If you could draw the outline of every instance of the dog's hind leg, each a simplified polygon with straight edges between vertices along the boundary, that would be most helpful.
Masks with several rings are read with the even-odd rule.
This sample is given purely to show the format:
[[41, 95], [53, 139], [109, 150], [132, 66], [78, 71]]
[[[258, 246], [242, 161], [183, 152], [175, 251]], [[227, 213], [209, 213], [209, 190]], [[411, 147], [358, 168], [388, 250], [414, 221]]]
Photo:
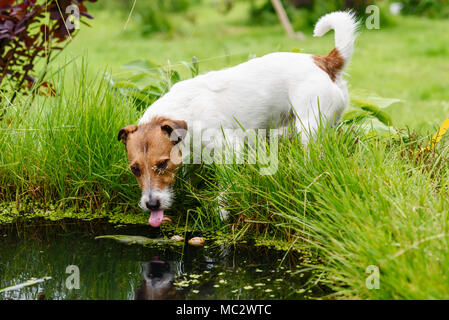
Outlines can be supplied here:
[[321, 125], [326, 125], [334, 121], [334, 119], [336, 112], [339, 108], [335, 108], [334, 104], [331, 100], [329, 95], [321, 95], [315, 94], [317, 95], [300, 96], [302, 95], [293, 95], [291, 98], [292, 111], [295, 116], [294, 125], [297, 132], [301, 134], [301, 139], [302, 145], [306, 148], [310, 141], [316, 138], [317, 131]]
[[305, 108], [306, 104], [305, 102], [298, 107], [292, 107], [295, 114], [295, 118], [293, 124], [297, 134], [301, 134], [301, 141], [302, 145], [306, 148], [310, 141], [315, 139], [316, 133], [319, 126], [319, 115], [317, 115], [313, 112], [315, 108], [310, 106]]

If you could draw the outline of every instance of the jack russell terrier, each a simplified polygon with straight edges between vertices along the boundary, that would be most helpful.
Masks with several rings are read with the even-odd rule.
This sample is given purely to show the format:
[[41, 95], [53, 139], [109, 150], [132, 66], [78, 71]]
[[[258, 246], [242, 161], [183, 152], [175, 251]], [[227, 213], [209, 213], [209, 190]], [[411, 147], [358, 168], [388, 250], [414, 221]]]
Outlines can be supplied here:
[[[209, 72], [191, 79], [176, 83], [171, 90], [149, 107], [140, 120], [138, 125], [129, 125], [119, 130], [118, 139], [124, 142], [128, 155], [130, 169], [137, 179], [142, 192], [140, 205], [144, 211], [151, 211], [149, 224], [155, 228], [161, 224], [165, 209], [170, 208], [173, 200], [172, 184], [180, 162], [173, 160], [172, 148], [185, 138], [187, 130], [195, 123], [201, 123], [201, 131], [212, 130], [219, 132], [224, 128], [235, 129], [242, 127], [250, 129], [269, 129], [276, 122], [280, 127], [282, 120], [290, 115], [297, 131], [302, 133], [309, 129], [312, 134], [319, 126], [318, 114], [331, 124], [339, 120], [349, 101], [348, 89], [341, 75], [352, 55], [358, 24], [352, 12], [333, 12], [320, 18], [314, 29], [314, 36], [321, 36], [333, 29], [335, 33], [335, 48], [325, 56], [288, 52], [278, 52], [255, 58], [236, 66], [222, 70]], [[302, 145], [307, 145], [310, 135], [302, 134]]]

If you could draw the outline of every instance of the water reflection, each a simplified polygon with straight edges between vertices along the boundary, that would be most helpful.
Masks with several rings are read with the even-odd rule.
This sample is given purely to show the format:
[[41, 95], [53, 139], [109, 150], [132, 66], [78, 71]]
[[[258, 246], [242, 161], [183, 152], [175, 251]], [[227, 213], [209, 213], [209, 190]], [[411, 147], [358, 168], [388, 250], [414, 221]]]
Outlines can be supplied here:
[[137, 289], [134, 296], [135, 300], [162, 300], [183, 299], [182, 295], [178, 293], [174, 284], [174, 278], [175, 274], [174, 269], [169, 262], [160, 260], [158, 256], [155, 256], [152, 261], [145, 263], [143, 267], [143, 279], [141, 284]]
[[[146, 226], [128, 227], [116, 229], [102, 223], [96, 223], [49, 226], [47, 221], [45, 226], [37, 226], [21, 229], [16, 226], [9, 229], [0, 229], [0, 289], [22, 283], [32, 278], [51, 276], [51, 280], [18, 290], [0, 293], [0, 299], [37, 299], [43, 296], [47, 299], [187, 299], [300, 299], [323, 295], [322, 288], [307, 285], [312, 272], [302, 272], [302, 256], [297, 253], [289, 253], [243, 243], [237, 245], [215, 244], [207, 234], [206, 247], [156, 245], [149, 247], [136, 244], [125, 244], [109, 239], [94, 240], [96, 236], [109, 234], [136, 235], [157, 239], [170, 238], [173, 234], [169, 232], [155, 232]], [[80, 288], [75, 290], [66, 287], [66, 267], [75, 264], [80, 269]], [[186, 240], [191, 237], [196, 235], [187, 235]]]

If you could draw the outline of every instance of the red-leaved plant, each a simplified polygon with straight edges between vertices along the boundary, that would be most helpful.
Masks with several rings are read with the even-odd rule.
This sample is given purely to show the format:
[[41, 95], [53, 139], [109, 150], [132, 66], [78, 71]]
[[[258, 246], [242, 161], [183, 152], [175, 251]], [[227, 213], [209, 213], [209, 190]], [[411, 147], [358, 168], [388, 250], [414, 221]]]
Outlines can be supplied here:
[[[8, 100], [11, 104], [19, 92], [37, 94], [35, 93], [55, 95], [55, 91], [50, 83], [42, 81], [53, 53], [64, 48], [76, 33], [80, 22], [85, 23], [80, 17], [92, 18], [83, 2], [94, 2], [98, 0], [0, 0], [0, 100], [7, 97], [8, 91], [12, 96]], [[45, 59], [44, 71], [37, 78], [33, 75], [35, 66], [39, 59]], [[2, 112], [0, 113], [1, 120]]]

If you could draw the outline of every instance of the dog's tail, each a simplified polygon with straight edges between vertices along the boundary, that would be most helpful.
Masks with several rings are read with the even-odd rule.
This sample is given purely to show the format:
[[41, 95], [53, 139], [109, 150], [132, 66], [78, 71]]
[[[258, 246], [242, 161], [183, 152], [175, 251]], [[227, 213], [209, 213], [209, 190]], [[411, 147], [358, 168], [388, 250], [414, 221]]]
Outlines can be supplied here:
[[323, 57], [323, 63], [326, 63], [325, 58], [330, 57], [328, 63], [334, 64], [334, 68], [337, 61], [335, 61], [338, 56], [340, 57], [341, 63], [337, 63], [340, 70], [335, 70], [338, 74], [349, 62], [353, 52], [354, 44], [359, 23], [356, 19], [354, 11], [339, 11], [337, 12], [329, 13], [320, 18], [316, 24], [314, 30], [314, 36], [319, 37], [325, 34], [330, 30], [333, 29], [335, 34], [335, 49], [330, 52], [327, 57]]

